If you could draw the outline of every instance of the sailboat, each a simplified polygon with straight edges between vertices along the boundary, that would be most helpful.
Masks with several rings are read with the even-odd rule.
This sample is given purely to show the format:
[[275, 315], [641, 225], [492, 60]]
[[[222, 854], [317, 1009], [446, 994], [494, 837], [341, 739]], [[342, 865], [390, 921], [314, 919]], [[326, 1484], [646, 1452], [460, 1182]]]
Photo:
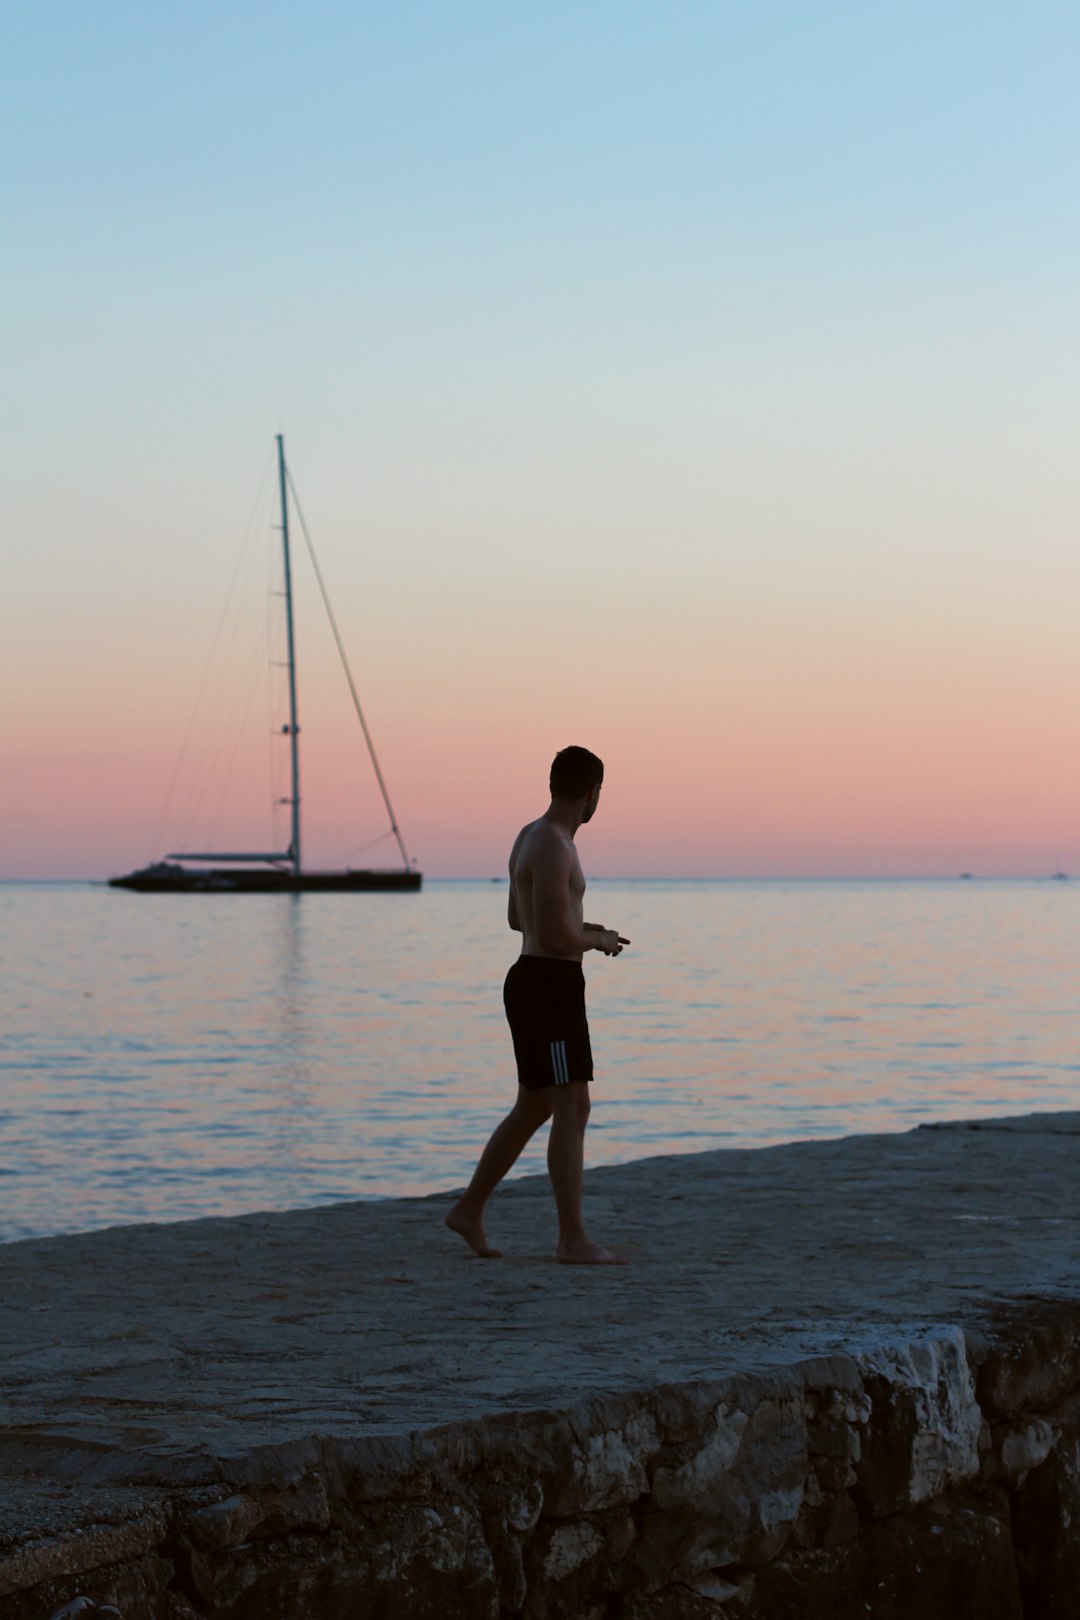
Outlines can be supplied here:
[[352, 678], [313, 551], [312, 560], [381, 795], [402, 860], [401, 869], [312, 870], [302, 866], [299, 726], [297, 712], [296, 652], [289, 531], [288, 478], [282, 434], [276, 438], [282, 540], [289, 713], [288, 723], [281, 727], [290, 739], [291, 797], [291, 834], [288, 849], [275, 853], [173, 853], [139, 870], [109, 879], [109, 886], [142, 892], [194, 892], [419, 891], [423, 878], [408, 855]]

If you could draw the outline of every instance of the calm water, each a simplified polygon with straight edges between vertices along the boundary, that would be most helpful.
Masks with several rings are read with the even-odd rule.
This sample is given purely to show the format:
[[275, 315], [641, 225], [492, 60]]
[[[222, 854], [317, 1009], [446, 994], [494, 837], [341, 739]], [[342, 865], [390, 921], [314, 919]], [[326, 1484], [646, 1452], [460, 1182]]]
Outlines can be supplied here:
[[[501, 979], [515, 952], [502, 884], [430, 882], [420, 895], [138, 896], [76, 885], [0, 885], [0, 1238], [447, 1188], [466, 1179], [481, 1143], [514, 1094], [511, 1052], [501, 1006]], [[634, 945], [619, 958], [586, 960], [597, 1073], [588, 1160], [614, 1163], [647, 1154], [906, 1128], [922, 1120], [1080, 1106], [1080, 882], [594, 883], [587, 913], [631, 936]], [[540, 1138], [518, 1170], [543, 1169]]]

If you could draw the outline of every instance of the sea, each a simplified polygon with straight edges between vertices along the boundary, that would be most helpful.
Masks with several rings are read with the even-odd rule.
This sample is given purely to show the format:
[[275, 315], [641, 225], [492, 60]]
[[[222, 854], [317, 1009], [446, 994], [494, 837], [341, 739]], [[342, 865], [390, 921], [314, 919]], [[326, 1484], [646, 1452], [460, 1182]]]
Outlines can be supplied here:
[[[519, 941], [507, 928], [504, 881], [427, 881], [420, 894], [140, 895], [77, 883], [0, 883], [0, 1242], [99, 1228], [445, 1191], [465, 1183], [489, 1131], [514, 1100], [516, 1085], [500, 987]], [[593, 881], [586, 915], [631, 937], [619, 958], [587, 957], [587, 992], [596, 1068], [586, 1163], [613, 1164], [648, 1156], [909, 1129], [923, 1122], [1080, 1108], [1080, 881], [974, 879], [911, 881]], [[515, 1175], [544, 1170], [544, 1131], [519, 1160]]]

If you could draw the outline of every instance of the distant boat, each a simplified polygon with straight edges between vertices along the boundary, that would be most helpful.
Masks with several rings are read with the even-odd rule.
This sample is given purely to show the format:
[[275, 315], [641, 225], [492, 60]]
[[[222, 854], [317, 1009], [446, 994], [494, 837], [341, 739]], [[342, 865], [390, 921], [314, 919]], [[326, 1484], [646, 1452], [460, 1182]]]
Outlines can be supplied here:
[[1062, 870], [1054, 873], [1052, 878], [1057, 881], [1067, 881], [1069, 874]]
[[288, 479], [282, 435], [276, 436], [283, 561], [289, 705], [289, 722], [280, 728], [290, 739], [291, 797], [283, 802], [291, 805], [291, 835], [288, 849], [279, 853], [176, 853], [126, 875], [108, 879], [111, 887], [147, 892], [188, 892], [419, 891], [423, 877], [409, 859], [362, 711], [317, 565], [316, 573], [371, 761], [402, 861], [401, 869], [310, 870], [302, 867], [296, 661], [288, 517]]

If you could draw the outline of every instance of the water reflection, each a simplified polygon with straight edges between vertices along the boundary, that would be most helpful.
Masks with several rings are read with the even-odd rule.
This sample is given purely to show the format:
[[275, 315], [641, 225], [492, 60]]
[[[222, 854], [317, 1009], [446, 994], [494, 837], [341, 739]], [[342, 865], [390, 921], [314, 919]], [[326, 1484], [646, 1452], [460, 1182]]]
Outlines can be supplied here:
[[[428, 1192], [461, 1183], [515, 1084], [499, 989], [517, 941], [505, 928], [505, 889], [493, 884], [430, 884], [420, 896], [129, 896], [69, 886], [0, 887], [2, 1034], [0, 1041], [0, 1236], [392, 1193]], [[589, 1144], [591, 1162], [616, 1162], [652, 1152], [904, 1128], [919, 1120], [1078, 1105], [1078, 886], [1043, 883], [638, 884], [603, 885], [603, 907], [635, 942], [621, 957], [587, 964], [598, 1081]], [[519, 1164], [522, 1172], [543, 1169], [542, 1135]]]

